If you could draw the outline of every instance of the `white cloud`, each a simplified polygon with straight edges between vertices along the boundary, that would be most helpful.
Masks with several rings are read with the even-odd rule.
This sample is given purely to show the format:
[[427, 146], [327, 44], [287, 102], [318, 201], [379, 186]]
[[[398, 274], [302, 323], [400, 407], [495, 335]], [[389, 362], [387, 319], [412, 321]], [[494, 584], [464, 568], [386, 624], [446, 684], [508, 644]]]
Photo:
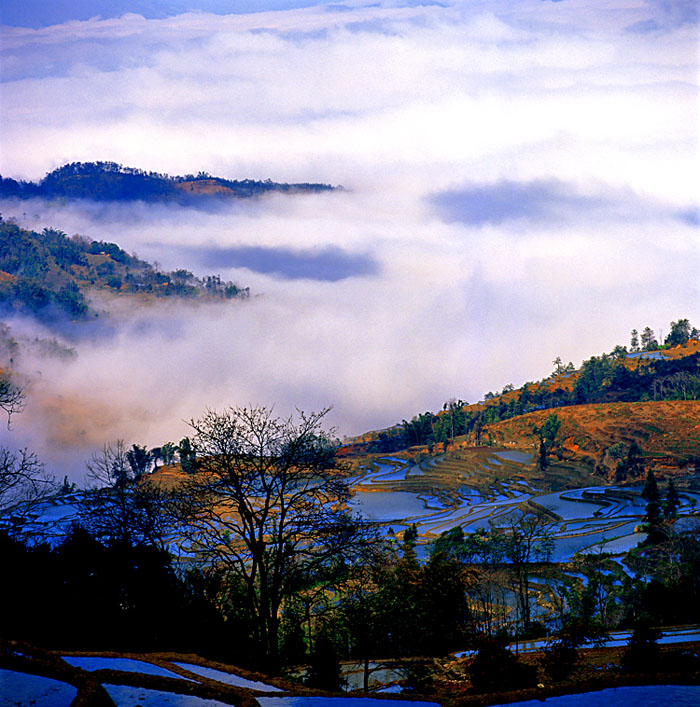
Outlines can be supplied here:
[[[457, 3], [451, 7], [360, 8], [338, 14], [319, 9], [222, 17], [200, 13], [162, 20], [128, 17], [6, 33], [5, 53], [13, 78], [2, 83], [3, 176], [36, 177], [66, 161], [103, 159], [174, 174], [206, 170], [221, 176], [343, 183], [351, 192], [243, 203], [219, 214], [141, 205], [2, 204], [2, 212], [36, 228], [48, 225], [118, 243], [168, 268], [185, 266], [204, 274], [202, 262], [182, 262], [183, 247], [264, 247], [299, 251], [330, 246], [374, 259], [377, 273], [335, 282], [286, 280], [245, 269], [221, 269], [263, 297], [221, 308], [171, 308], [166, 305], [113, 314], [121, 324], [117, 338], [78, 343], [78, 362], [43, 367], [41, 381], [34, 384], [36, 403], [16, 422], [15, 439], [43, 428], [47, 455], [62, 439], [85, 448], [115, 435], [152, 445], [185, 433], [182, 421], [210, 405], [277, 402], [280, 409], [334, 405], [333, 420], [345, 434], [393, 423], [454, 396], [475, 400], [487, 390], [546, 375], [556, 354], [575, 362], [625, 341], [631, 327], [662, 327], [680, 316], [693, 317], [700, 271], [697, 228], [673, 215], [698, 205], [697, 27], [685, 22], [663, 23], [663, 8], [622, 0], [550, 3], [531, 0], [518, 3]], [[506, 181], [522, 184], [551, 180], [578, 195], [608, 195], [610, 203], [601, 213], [569, 204], [565, 219], [519, 221], [485, 225], [443, 222], [430, 199], [438, 191]], [[625, 31], [626, 27], [651, 19], [659, 25], [654, 31]], [[638, 209], [632, 224], [619, 215]]]

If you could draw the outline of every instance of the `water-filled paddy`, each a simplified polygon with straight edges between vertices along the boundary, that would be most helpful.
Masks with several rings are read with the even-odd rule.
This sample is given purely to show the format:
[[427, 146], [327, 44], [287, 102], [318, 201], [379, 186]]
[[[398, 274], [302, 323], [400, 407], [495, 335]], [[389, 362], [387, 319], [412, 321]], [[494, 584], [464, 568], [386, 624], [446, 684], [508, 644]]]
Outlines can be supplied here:
[[506, 450], [494, 452], [494, 455], [504, 460], [522, 464], [528, 464], [532, 462], [533, 458], [533, 454], [515, 450]]
[[[675, 644], [689, 642], [694, 642], [700, 640], [700, 632], [697, 625], [666, 629], [658, 640], [658, 644]], [[547, 647], [552, 638], [542, 638], [534, 640], [514, 642], [509, 644], [509, 649], [514, 652], [523, 653], [539, 651]], [[627, 645], [632, 634], [628, 629], [620, 631], [610, 631], [608, 640], [601, 644], [605, 647], [621, 647]], [[475, 654], [475, 650], [467, 650], [452, 654], [458, 658]], [[587, 648], [595, 647], [593, 643], [586, 643], [581, 646]]]
[[539, 505], [550, 510], [559, 516], [564, 520], [570, 520], [583, 518], [591, 516], [602, 508], [601, 504], [584, 500], [570, 500], [559, 492], [536, 496], [534, 500]]
[[[644, 705], [672, 705], [676, 707], [696, 707], [700, 702], [700, 686], [657, 685], [657, 686], [623, 687], [606, 689], [601, 691], [551, 697], [544, 700], [531, 700], [510, 704], [514, 704], [518, 707], [540, 707], [544, 704], [553, 707], [640, 707]], [[505, 705], [498, 705], [494, 707], [505, 707]]]
[[559, 535], [554, 537], [554, 548], [552, 560], [556, 562], [562, 562], [572, 558], [575, 553], [580, 552], [592, 553], [603, 552], [624, 552], [634, 547], [646, 538], [646, 533], [633, 533], [638, 521], [620, 522], [616, 527], [607, 527], [583, 534]]
[[133, 707], [137, 705], [141, 707], [231, 707], [227, 704], [215, 699], [207, 699], [191, 695], [186, 695], [133, 686], [105, 684], [105, 687], [116, 707]]
[[62, 659], [71, 665], [89, 671], [93, 671], [103, 669], [109, 669], [130, 672], [136, 672], [151, 675], [174, 678], [184, 680], [190, 680], [174, 672], [162, 667], [143, 661], [131, 659], [114, 657], [72, 656], [62, 656]]
[[290, 696], [286, 697], [257, 697], [261, 707], [386, 707], [390, 706], [395, 707], [440, 707], [438, 703], [423, 701], [395, 700], [389, 701], [381, 699], [366, 697], [329, 697], [303, 696]]
[[637, 547], [639, 543], [647, 539], [647, 533], [631, 533], [605, 542], [598, 547], [591, 547], [584, 552], [596, 552], [600, 551], [615, 554], [627, 552]]
[[370, 492], [358, 491], [349, 503], [352, 508], [371, 520], [378, 521], [391, 521], [415, 518], [433, 514], [434, 510], [426, 508], [425, 503], [414, 493], [400, 491], [394, 492], [382, 491]]
[[246, 688], [263, 692], [278, 692], [283, 691], [279, 688], [262, 682], [250, 680], [234, 674], [190, 663], [176, 662], [174, 664], [184, 669], [201, 676], [226, 684]]
[[387, 471], [383, 470], [381, 473], [373, 474], [371, 478], [371, 483], [378, 483], [392, 481], [403, 481], [406, 476], [406, 471], [405, 467], [401, 467], [398, 469], [392, 468]]
[[32, 705], [32, 707], [69, 707], [77, 694], [77, 688], [67, 683], [45, 677], [8, 670], [0, 669], [0, 707], [16, 707], [20, 705]]

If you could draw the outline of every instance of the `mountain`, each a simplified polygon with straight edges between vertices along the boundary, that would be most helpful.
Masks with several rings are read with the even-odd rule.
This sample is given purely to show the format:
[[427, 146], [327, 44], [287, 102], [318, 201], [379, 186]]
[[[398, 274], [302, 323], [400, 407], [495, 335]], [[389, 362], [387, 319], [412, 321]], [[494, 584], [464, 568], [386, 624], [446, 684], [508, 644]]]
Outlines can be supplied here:
[[11, 220], [4, 220], [0, 215], [0, 306], [49, 320], [59, 314], [74, 320], [84, 319], [90, 315], [90, 307], [85, 294], [92, 290], [101, 290], [121, 295], [218, 299], [244, 298], [250, 294], [248, 288], [241, 288], [232, 282], [222, 282], [218, 276], [198, 278], [184, 268], [165, 274], [134, 255], [129, 255], [115, 243], [92, 240], [78, 235], [69, 238], [63, 231], [47, 228], [40, 233], [22, 228]]
[[573, 464], [612, 481], [621, 482], [650, 467], [663, 471], [670, 469], [694, 469], [700, 462], [700, 338], [686, 318], [671, 323], [670, 332], [663, 345], [651, 341], [647, 350], [629, 350], [617, 345], [612, 353], [588, 358], [578, 369], [555, 360], [555, 373], [541, 381], [525, 383], [520, 389], [508, 384], [500, 394], [487, 393], [482, 401], [472, 404], [454, 400], [447, 402], [441, 411], [420, 413], [387, 429], [368, 432], [350, 441], [342, 452], [347, 456], [400, 453], [404, 450], [419, 450], [425, 455], [450, 454], [459, 449], [491, 445], [532, 451], [537, 450], [545, 423], [550, 415], [556, 415], [560, 426], [549, 454], [565, 464]]
[[0, 177], [0, 197], [25, 198], [39, 197], [44, 198], [89, 199], [97, 201], [136, 201], [176, 203], [188, 206], [197, 206], [223, 199], [256, 197], [269, 192], [296, 193], [307, 193], [330, 191], [337, 188], [327, 184], [311, 183], [290, 184], [248, 179], [232, 180], [212, 176], [205, 172], [200, 172], [196, 175], [174, 176], [128, 167], [112, 162], [73, 162], [51, 171], [38, 183]]

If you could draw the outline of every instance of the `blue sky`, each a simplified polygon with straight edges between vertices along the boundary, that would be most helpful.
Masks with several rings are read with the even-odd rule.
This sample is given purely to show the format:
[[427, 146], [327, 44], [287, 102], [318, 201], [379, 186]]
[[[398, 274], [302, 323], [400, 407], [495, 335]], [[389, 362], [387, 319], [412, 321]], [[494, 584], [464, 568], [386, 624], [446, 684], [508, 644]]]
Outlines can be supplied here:
[[313, 0], [65, 0], [5, 0], [0, 7], [0, 19], [5, 25], [38, 28], [78, 20], [84, 21], [96, 16], [106, 19], [120, 16], [127, 13], [137, 13], [149, 19], [160, 19], [192, 11], [198, 11], [222, 15], [228, 14], [257, 12], [273, 10], [287, 10], [319, 4]]

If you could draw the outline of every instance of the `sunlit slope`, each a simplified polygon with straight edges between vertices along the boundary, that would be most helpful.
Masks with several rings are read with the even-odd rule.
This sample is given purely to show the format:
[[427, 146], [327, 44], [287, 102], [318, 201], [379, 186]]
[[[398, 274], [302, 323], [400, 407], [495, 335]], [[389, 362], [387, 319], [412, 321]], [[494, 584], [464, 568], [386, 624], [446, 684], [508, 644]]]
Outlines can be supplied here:
[[[546, 477], [552, 481], [555, 488], [559, 486], [554, 477], [565, 469], [569, 487], [573, 481], [584, 483], [590, 474], [602, 475], [610, 472], [607, 451], [619, 442], [630, 446], [635, 441], [641, 451], [641, 461], [644, 467], [662, 471], [693, 471], [700, 462], [700, 401], [650, 401], [646, 402], [594, 404], [573, 406], [537, 411], [485, 426], [482, 433], [482, 446], [476, 448], [468, 437], [459, 437], [448, 445], [434, 444], [431, 454], [427, 446], [395, 453], [396, 457], [426, 459], [420, 465], [424, 475], [411, 477], [417, 491], [431, 484], [448, 490], [468, 481], [469, 485], [479, 486], [517, 478], [541, 480]], [[545, 473], [537, 469], [535, 462], [538, 443], [536, 431], [552, 413], [561, 421], [560, 430]], [[518, 450], [532, 455], [528, 463], [518, 463], [505, 459], [494, 465], [493, 453], [495, 449]]]
[[[449, 504], [449, 499], [457, 497], [466, 487], [486, 497], [502, 496], [507, 497], [514, 495], [511, 489], [513, 484], [529, 485], [533, 478], [539, 476], [532, 454], [509, 450], [499, 450], [485, 447], [479, 448], [459, 446], [459, 440], [456, 445], [450, 445], [449, 449], [430, 457], [426, 450], [421, 451], [411, 450], [388, 457], [384, 454], [358, 458], [355, 462], [364, 473], [355, 484], [356, 488], [367, 492], [386, 491], [404, 491], [421, 494], [429, 493]], [[397, 471], [386, 473], [391, 464]]]
[[700, 401], [650, 401], [644, 402], [595, 404], [572, 406], [533, 412], [486, 426], [487, 434], [493, 444], [511, 446], [521, 449], [534, 449], [536, 441], [535, 428], [541, 425], [549, 414], [556, 414], [561, 423], [558, 451], [563, 460], [586, 463], [592, 468], [603, 463], [606, 450], [620, 442], [629, 444], [636, 442], [642, 450], [642, 458], [645, 466], [660, 469], [692, 469], [700, 459]]

